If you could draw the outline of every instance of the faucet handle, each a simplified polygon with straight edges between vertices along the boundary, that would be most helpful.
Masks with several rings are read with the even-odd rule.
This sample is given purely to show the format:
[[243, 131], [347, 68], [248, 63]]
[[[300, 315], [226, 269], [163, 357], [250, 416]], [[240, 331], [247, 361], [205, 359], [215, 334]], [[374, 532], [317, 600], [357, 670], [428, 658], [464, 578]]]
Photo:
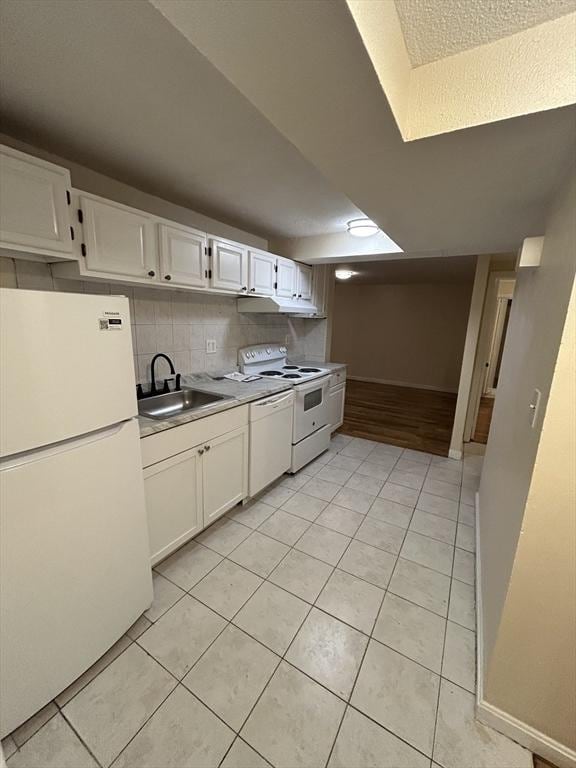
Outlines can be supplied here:
[[174, 377], [172, 377], [164, 379], [162, 394], [170, 393], [170, 389], [169, 382], [174, 381]]
[[175, 380], [175, 386], [174, 391], [180, 391], [181, 389], [181, 374], [177, 372]]

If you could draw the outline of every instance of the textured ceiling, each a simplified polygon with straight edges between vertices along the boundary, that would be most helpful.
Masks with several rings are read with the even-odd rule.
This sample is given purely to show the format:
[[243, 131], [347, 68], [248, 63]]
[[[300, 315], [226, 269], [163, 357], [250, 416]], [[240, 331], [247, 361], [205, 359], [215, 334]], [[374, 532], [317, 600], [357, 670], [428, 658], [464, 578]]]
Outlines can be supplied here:
[[[476, 256], [456, 256], [454, 257], [415, 258], [399, 260], [360, 262], [350, 264], [350, 269], [358, 273], [346, 281], [337, 281], [346, 285], [363, 284], [413, 284], [430, 283], [471, 284], [474, 278], [476, 260]], [[346, 269], [345, 265], [338, 264], [337, 269]]]
[[348, 220], [363, 214], [322, 176], [235, 88], [148, 3], [137, 0], [100, 0], [92, 2], [63, 2], [59, 0], [2, 0], [0, 7], [0, 88], [3, 132], [148, 192], [258, 234], [290, 237], [343, 231]]
[[398, 13], [410, 60], [415, 67], [497, 40], [572, 12], [576, 10], [576, 0], [395, 0]]

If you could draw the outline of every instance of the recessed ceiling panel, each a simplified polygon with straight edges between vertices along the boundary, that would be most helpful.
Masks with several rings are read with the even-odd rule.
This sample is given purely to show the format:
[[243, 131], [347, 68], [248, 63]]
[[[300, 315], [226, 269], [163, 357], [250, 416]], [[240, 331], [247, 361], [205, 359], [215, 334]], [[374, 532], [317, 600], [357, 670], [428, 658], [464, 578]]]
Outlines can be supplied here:
[[417, 67], [508, 36], [575, 11], [576, 0], [395, 0], [408, 53], [412, 65]]

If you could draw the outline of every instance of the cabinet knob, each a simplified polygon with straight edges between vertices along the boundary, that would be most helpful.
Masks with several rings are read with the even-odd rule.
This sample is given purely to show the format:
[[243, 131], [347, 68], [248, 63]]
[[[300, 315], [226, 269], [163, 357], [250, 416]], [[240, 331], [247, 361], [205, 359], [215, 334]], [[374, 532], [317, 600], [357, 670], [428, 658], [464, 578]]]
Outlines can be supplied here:
[[251, 292], [255, 292], [256, 290], [254, 287], [250, 289]]
[[170, 279], [171, 281], [171, 275], [165, 275], [165, 279], [169, 281]]
[[148, 272], [148, 276], [153, 277], [155, 276], [155, 271], [153, 270], [151, 270]]
[[199, 449], [198, 452], [199, 455], [202, 455], [204, 453], [204, 449]]
[[243, 286], [241, 290], [243, 291], [247, 291], [247, 286]]
[[297, 296], [296, 292], [295, 294], [294, 292], [292, 295], [292, 298], [296, 298]]
[[205, 451], [209, 451], [211, 447], [210, 445], [205, 445], [204, 448]]

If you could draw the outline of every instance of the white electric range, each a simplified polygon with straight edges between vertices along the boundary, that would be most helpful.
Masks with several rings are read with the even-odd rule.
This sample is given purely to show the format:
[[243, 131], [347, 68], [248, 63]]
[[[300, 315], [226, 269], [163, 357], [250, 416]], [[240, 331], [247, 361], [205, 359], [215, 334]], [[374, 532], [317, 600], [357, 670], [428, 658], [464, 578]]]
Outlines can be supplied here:
[[320, 366], [301, 366], [287, 362], [287, 347], [277, 344], [261, 344], [239, 349], [239, 361], [240, 371], [245, 374], [257, 375], [285, 382], [291, 385], [294, 391], [294, 406], [292, 436], [292, 460], [290, 470], [293, 474], [329, 447], [331, 431], [329, 420], [328, 397], [330, 371]]

